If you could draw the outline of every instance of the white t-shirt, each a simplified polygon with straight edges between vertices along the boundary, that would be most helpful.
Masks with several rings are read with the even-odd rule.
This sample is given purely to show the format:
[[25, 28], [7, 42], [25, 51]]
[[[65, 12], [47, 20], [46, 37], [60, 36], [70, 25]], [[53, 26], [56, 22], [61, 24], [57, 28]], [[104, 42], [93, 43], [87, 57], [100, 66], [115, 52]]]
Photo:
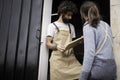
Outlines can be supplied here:
[[[57, 30], [54, 24], [52, 23], [48, 25], [47, 34], [47, 36], [55, 37], [54, 36], [57, 31]], [[58, 29], [69, 29], [69, 28], [68, 24], [66, 24], [56, 21], [57, 22], [53, 22], [57, 25]], [[70, 23], [71, 33], [72, 38], [75, 38], [76, 37], [75, 32], [74, 26], [71, 24]]]

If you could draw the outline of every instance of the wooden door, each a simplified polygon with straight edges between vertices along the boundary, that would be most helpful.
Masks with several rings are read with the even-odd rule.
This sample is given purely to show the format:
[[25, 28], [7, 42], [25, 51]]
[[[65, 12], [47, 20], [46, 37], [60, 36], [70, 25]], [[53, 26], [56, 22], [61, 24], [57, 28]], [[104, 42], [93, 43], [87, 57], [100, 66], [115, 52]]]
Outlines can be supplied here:
[[42, 0], [0, 0], [0, 80], [37, 80], [38, 74], [38, 68], [39, 54], [40, 36], [41, 21], [42, 7]]

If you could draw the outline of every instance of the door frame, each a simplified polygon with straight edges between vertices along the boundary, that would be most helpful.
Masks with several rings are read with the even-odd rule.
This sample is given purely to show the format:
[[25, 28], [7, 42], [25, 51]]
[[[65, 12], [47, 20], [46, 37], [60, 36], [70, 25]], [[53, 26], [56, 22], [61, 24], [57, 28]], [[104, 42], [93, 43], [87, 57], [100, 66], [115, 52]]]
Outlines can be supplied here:
[[43, 12], [42, 21], [41, 36], [41, 40], [40, 51], [39, 64], [38, 79], [39, 80], [47, 80], [48, 70], [48, 65], [49, 51], [45, 44], [46, 44], [46, 34], [48, 25], [51, 23], [51, 19], [52, 5], [52, 0], [44, 0], [43, 7]]

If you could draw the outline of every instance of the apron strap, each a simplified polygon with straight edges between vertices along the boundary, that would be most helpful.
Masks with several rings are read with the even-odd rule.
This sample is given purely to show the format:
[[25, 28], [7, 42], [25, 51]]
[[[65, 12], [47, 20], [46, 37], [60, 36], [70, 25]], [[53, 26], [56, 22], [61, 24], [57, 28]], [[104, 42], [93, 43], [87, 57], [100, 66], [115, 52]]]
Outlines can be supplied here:
[[[108, 31], [105, 31], [105, 28], [104, 30], [106, 33], [106, 35], [110, 41], [110, 42], [113, 48], [113, 43], [111, 38], [109, 34], [108, 35]], [[106, 27], [107, 29], [107, 26]]]
[[104, 45], [105, 45], [107, 38], [109, 39], [112, 46], [113, 48], [113, 44], [110, 36], [108, 33], [108, 29], [106, 24], [105, 23], [105, 28], [104, 29], [105, 33], [105, 37], [102, 43], [99, 48], [96, 52], [96, 55], [100, 52]]
[[[55, 23], [53, 21], [53, 24], [56, 28], [59, 33], [59, 29]], [[68, 24], [70, 33], [71, 35], [71, 30], [69, 22]]]
[[53, 24], [56, 28], [59, 33], [59, 29], [55, 23], [53, 21]]
[[70, 33], [71, 35], [71, 30], [69, 22], [68, 24]]

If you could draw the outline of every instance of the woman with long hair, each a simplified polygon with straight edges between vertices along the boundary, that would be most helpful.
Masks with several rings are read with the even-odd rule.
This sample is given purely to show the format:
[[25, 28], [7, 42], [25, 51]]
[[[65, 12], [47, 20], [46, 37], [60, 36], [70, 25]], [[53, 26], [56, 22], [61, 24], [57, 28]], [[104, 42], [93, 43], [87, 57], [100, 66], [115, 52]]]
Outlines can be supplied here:
[[82, 72], [80, 76], [80, 80], [115, 80], [116, 76], [116, 66], [113, 53], [113, 49], [112, 43], [113, 39], [112, 38], [112, 34], [111, 27], [105, 22], [99, 17], [101, 17], [99, 12], [98, 8], [94, 2], [88, 1], [86, 2], [84, 2], [80, 8], [80, 11], [81, 17], [85, 22], [83, 28], [84, 44], [84, 58], [83, 63]]

